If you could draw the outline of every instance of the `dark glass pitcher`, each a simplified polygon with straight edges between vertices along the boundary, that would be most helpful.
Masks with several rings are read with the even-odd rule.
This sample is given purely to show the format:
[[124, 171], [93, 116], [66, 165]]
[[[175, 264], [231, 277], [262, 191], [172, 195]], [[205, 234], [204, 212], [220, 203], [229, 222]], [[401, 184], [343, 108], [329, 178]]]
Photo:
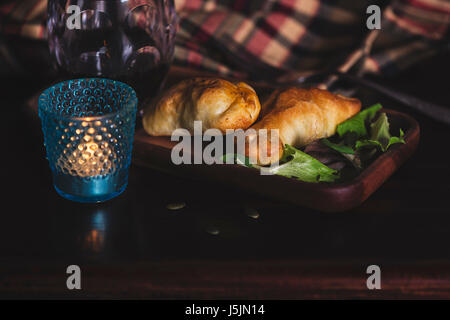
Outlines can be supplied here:
[[103, 77], [120, 80], [129, 84], [136, 90], [140, 100], [156, 95], [163, 83], [172, 60], [177, 23], [177, 19], [173, 0], [48, 0], [48, 40], [51, 53], [61, 74], [62, 78], [97, 77]]

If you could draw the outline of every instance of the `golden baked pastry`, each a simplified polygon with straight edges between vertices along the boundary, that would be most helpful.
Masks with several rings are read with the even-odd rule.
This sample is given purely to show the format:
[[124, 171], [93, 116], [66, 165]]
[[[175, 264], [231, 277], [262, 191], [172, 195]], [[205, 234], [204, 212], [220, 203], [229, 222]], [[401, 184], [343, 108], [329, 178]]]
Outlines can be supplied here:
[[[279, 129], [279, 144], [278, 148], [270, 145], [270, 139], [265, 148], [267, 148], [267, 157], [259, 157], [258, 147], [252, 147], [246, 146], [246, 155], [258, 160], [259, 164], [264, 165], [272, 163], [277, 161], [281, 158], [284, 145], [287, 144], [297, 147], [302, 147], [317, 139], [328, 137], [334, 135], [337, 125], [351, 117], [360, 111], [361, 107], [361, 102], [355, 98], [350, 98], [324, 90], [316, 89], [289, 88], [275, 91], [263, 105], [261, 113], [262, 118], [255, 124], [251, 127], [257, 132], [261, 129], [267, 129], [270, 135], [270, 129]], [[256, 134], [248, 137], [249, 141], [256, 138]]]
[[155, 106], [148, 106], [144, 112], [143, 121], [143, 127], [148, 134], [155, 136], [170, 136], [175, 129], [184, 128], [193, 133], [194, 127], [194, 121], [198, 120], [202, 121], [202, 129], [217, 128], [224, 133], [228, 129], [246, 129], [254, 123], [258, 116], [261, 108], [257, 95], [253, 88], [242, 82], [235, 84], [222, 79], [194, 78], [180, 82], [165, 93]]

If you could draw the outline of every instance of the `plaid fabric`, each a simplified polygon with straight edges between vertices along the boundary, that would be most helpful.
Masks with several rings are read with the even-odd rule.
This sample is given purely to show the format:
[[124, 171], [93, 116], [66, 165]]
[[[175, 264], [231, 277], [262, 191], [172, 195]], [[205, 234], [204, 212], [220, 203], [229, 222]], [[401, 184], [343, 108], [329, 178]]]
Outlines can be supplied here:
[[[223, 75], [244, 78], [273, 77], [291, 70], [306, 72], [314, 72], [338, 65], [360, 45], [367, 35], [366, 20], [368, 16], [365, 9], [374, 1], [366, 0], [224, 0], [175, 0], [176, 7], [180, 20], [180, 27], [177, 35], [174, 62], [177, 65], [196, 68]], [[373, 44], [369, 57], [365, 62], [364, 69], [368, 72], [388, 74], [397, 72], [444, 48], [449, 42], [450, 4], [449, 0], [397, 0], [390, 3], [383, 9], [382, 28]], [[9, 0], [0, 2], [0, 34], [17, 35], [32, 39], [45, 39], [45, 22], [46, 0], [30, 0], [14, 1]]]
[[0, 33], [7, 34], [11, 34], [15, 35], [19, 34], [25, 37], [39, 39], [44, 38], [47, 1], [19, 1], [3, 0], [0, 4]]

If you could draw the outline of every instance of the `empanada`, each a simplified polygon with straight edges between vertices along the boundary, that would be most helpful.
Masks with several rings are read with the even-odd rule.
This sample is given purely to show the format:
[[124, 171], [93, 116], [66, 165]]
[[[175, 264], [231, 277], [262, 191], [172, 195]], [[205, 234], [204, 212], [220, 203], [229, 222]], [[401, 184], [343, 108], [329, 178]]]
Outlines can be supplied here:
[[194, 121], [198, 120], [202, 121], [202, 129], [216, 128], [224, 133], [228, 129], [246, 129], [254, 123], [258, 116], [261, 108], [258, 97], [253, 88], [242, 82], [235, 84], [221, 79], [195, 78], [180, 82], [165, 93], [155, 106], [148, 106], [144, 112], [143, 121], [143, 127], [148, 134], [155, 136], [170, 136], [175, 129], [180, 128], [188, 129], [193, 134], [194, 126]]
[[[279, 147], [274, 146], [270, 142], [263, 148], [267, 150], [266, 156], [259, 156], [259, 142], [253, 147], [246, 146], [246, 155], [257, 160], [259, 164], [266, 165], [277, 161], [281, 158], [284, 145], [288, 144], [298, 148], [306, 145], [315, 140], [334, 135], [337, 125], [351, 117], [360, 111], [361, 107], [361, 102], [355, 98], [350, 98], [324, 90], [316, 89], [289, 88], [275, 91], [263, 106], [261, 113], [262, 119], [251, 127], [258, 133], [260, 129], [267, 129], [270, 136], [270, 129], [278, 129]], [[257, 138], [257, 134], [248, 137], [249, 141]], [[264, 155], [264, 151], [260, 154]]]

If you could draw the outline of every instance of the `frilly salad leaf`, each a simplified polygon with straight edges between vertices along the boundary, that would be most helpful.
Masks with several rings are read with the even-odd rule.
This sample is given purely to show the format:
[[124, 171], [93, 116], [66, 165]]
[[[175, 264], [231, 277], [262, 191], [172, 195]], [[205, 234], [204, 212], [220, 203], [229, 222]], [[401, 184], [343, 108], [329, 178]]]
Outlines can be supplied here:
[[389, 130], [389, 122], [386, 113], [381, 113], [377, 120], [370, 125], [370, 131], [371, 131], [369, 139], [363, 139], [357, 141], [355, 147], [357, 150], [369, 147], [375, 147], [379, 149], [384, 152], [388, 150], [390, 146], [396, 143], [405, 143], [403, 138], [404, 132], [400, 129], [399, 137], [391, 136]]
[[358, 138], [368, 135], [366, 124], [374, 118], [377, 112], [382, 108], [381, 104], [376, 104], [360, 112], [351, 118], [338, 125], [336, 130], [340, 137], [344, 137], [347, 134], [353, 133]]
[[358, 170], [362, 168], [361, 161], [358, 155], [355, 150], [351, 147], [346, 145], [344, 140], [338, 143], [334, 143], [325, 138], [320, 141], [325, 145], [334, 150], [338, 152], [343, 156]]
[[321, 140], [323, 144], [334, 150], [344, 154], [355, 154], [355, 152], [352, 147], [348, 146], [344, 144], [344, 140], [339, 143], [333, 143], [327, 139], [325, 138]]
[[287, 144], [286, 144], [282, 158], [280, 160], [281, 164], [277, 166], [265, 168], [263, 169], [272, 173], [288, 177], [293, 177], [306, 182], [332, 182], [339, 178], [338, 172], [326, 166], [319, 161], [305, 153]]
[[386, 113], [382, 113], [376, 118], [378, 111], [382, 108], [381, 104], [377, 104], [360, 112], [356, 115], [337, 126], [337, 131], [339, 140], [334, 139], [333, 142], [328, 139], [321, 139], [322, 143], [334, 150], [340, 153], [346, 158], [358, 169], [362, 168], [361, 164], [364, 160], [368, 160], [376, 154], [377, 150], [384, 152], [388, 150], [390, 146], [396, 143], [405, 143], [403, 138], [404, 134], [401, 128], [399, 137], [390, 135], [389, 122]]
[[332, 182], [339, 178], [338, 172], [321, 163], [321, 162], [305, 153], [289, 145], [285, 145], [284, 152], [279, 165], [267, 167], [251, 164], [249, 158], [240, 154], [226, 154], [222, 157], [223, 163], [233, 163], [253, 168], [259, 169], [266, 174], [275, 174], [283, 176], [296, 178], [302, 181], [315, 183], [320, 182]]

